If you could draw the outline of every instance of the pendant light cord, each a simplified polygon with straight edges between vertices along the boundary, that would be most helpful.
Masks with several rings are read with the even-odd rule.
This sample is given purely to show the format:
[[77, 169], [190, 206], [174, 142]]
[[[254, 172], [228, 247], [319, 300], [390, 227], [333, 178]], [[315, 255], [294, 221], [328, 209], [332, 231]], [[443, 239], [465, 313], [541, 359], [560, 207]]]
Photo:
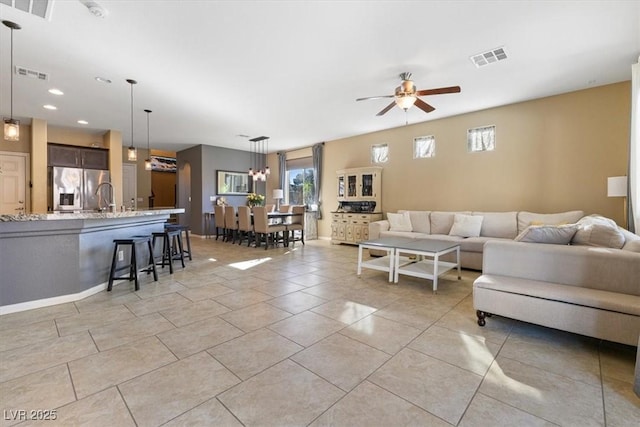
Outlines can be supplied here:
[[14, 47], [13, 36], [14, 30], [15, 29], [11, 28], [11, 62], [10, 77], [11, 75], [10, 83], [11, 87], [10, 96], [10, 115], [12, 121], [13, 119], [13, 76], [14, 72], [13, 59], [13, 51]]
[[130, 82], [131, 90], [131, 147], [133, 147], [133, 138], [134, 130], [133, 125], [134, 127], [133, 112], [134, 105], [133, 96], [133, 84], [134, 83]]

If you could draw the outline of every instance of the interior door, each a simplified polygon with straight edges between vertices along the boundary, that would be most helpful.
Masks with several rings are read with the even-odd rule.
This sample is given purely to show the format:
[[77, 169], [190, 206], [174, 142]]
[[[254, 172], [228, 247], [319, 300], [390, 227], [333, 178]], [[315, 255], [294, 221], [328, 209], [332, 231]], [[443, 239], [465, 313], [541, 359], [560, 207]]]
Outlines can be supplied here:
[[13, 214], [26, 213], [28, 210], [26, 188], [26, 170], [27, 158], [23, 155], [2, 154], [0, 157], [0, 214]]

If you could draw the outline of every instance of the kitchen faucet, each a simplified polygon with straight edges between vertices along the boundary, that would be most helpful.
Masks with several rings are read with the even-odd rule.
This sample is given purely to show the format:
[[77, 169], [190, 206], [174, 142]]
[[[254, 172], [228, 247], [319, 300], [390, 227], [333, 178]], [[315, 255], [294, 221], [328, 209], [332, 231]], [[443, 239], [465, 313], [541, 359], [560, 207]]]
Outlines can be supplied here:
[[109, 182], [106, 181], [101, 183], [96, 187], [95, 195], [98, 195], [98, 210], [103, 211], [103, 209], [108, 209], [106, 208], [102, 208], [100, 207], [102, 199], [102, 195], [100, 194], [99, 194], [101, 186], [105, 185], [109, 186], [111, 190], [110, 195], [111, 195], [111, 199], [108, 206], [109, 208], [110, 206], [115, 213], [115, 193], [113, 185]]

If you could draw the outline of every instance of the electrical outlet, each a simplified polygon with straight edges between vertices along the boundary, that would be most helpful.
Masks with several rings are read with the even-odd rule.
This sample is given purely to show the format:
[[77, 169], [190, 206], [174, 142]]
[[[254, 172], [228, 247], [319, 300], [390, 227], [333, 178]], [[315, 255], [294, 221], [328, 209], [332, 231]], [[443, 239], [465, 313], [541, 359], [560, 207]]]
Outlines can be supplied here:
[[138, 198], [137, 199], [138, 202], [143, 202], [144, 200], [144, 199], [140, 197]]
[[122, 250], [118, 251], [118, 261], [124, 261], [124, 252], [125, 251]]
[[214, 202], [215, 200], [215, 196], [210, 196], [210, 202]]

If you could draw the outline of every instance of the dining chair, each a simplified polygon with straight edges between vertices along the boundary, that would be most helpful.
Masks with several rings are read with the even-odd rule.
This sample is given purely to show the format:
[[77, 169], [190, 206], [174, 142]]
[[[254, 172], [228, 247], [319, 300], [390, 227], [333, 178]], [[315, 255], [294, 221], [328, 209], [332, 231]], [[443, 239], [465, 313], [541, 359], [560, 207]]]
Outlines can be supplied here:
[[280, 205], [279, 210], [280, 213], [289, 213], [291, 205]]
[[223, 235], [223, 241], [226, 235], [225, 220], [225, 207], [216, 205], [214, 208], [214, 220], [216, 232], [216, 241], [220, 235]]
[[275, 204], [266, 204], [265, 206], [267, 213], [274, 212]]
[[283, 232], [283, 240], [286, 240], [287, 227], [283, 224], [269, 225], [266, 208], [261, 206], [257, 206], [253, 208], [254, 230], [256, 245], [258, 248], [263, 238], [265, 242], [265, 251], [269, 245], [269, 238], [271, 239], [271, 243], [275, 248], [277, 241], [276, 234]]
[[240, 246], [245, 238], [248, 242], [248, 246], [250, 246], [253, 239], [253, 228], [251, 218], [251, 209], [246, 206], [238, 206], [238, 239]]
[[[302, 205], [298, 206], [292, 206], [292, 213], [294, 216], [290, 217], [291, 222], [287, 224], [287, 229], [290, 234], [289, 241], [295, 245], [295, 241], [301, 241], [304, 246], [304, 239], [305, 215], [306, 208]], [[298, 238], [296, 238], [296, 231], [300, 231], [300, 234]]]
[[226, 241], [232, 240], [230, 241], [235, 244], [235, 241], [238, 229], [238, 225], [237, 220], [235, 208], [232, 206], [226, 206], [224, 215], [225, 221], [225, 226], [227, 234]]

